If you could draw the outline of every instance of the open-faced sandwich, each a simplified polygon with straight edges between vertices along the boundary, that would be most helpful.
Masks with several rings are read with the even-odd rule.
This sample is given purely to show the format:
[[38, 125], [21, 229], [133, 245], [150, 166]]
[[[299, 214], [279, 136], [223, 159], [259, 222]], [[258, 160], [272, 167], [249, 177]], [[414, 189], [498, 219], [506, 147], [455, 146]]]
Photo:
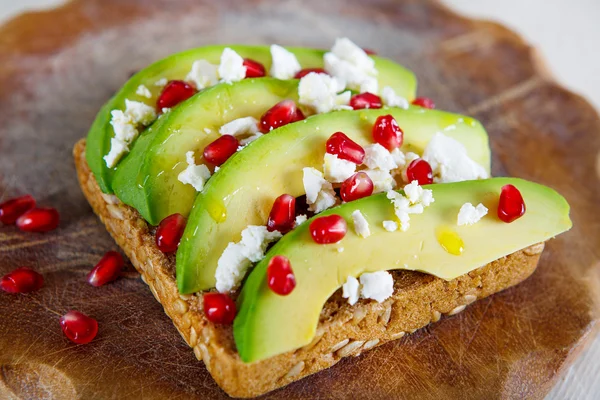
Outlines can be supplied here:
[[331, 51], [277, 46], [209, 46], [173, 55], [136, 73], [99, 112], [86, 140], [77, 143], [74, 152], [81, 187], [95, 212], [131, 261], [184, 338], [221, 387], [231, 396], [246, 397], [259, 395], [329, 367], [345, 356], [354, 356], [463, 310], [468, 304], [519, 283], [534, 271], [546, 241], [570, 228], [569, 207], [564, 198], [548, 187], [516, 178], [490, 178], [490, 150], [486, 130], [473, 118], [435, 110], [430, 99], [416, 97], [415, 74], [398, 64], [365, 51], [347, 39], [337, 39]]

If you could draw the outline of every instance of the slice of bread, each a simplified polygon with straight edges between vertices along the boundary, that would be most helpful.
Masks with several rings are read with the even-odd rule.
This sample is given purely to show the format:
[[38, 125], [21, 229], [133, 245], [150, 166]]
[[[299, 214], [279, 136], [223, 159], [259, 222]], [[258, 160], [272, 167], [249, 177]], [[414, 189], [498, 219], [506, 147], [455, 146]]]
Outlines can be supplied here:
[[440, 319], [443, 314], [452, 315], [459, 313], [469, 304], [521, 282], [534, 271], [544, 247], [543, 242], [516, 252], [450, 281], [445, 281], [430, 275], [409, 271], [393, 271], [394, 283], [394, 295], [382, 303], [370, 300], [361, 300], [352, 307], [341, 296], [341, 291], [336, 292], [324, 306], [315, 338], [308, 346], [270, 359], [250, 364], [242, 363], [236, 351], [231, 327], [212, 324], [203, 316], [202, 295], [179, 295], [175, 279], [175, 258], [161, 253], [155, 244], [153, 228], [146, 223], [133, 208], [119, 202], [116, 197], [102, 194], [85, 160], [85, 140], [81, 140], [74, 146], [74, 158], [81, 187], [88, 201], [114, 239], [127, 255], [186, 342], [191, 346], [198, 360], [203, 360], [209, 372], [224, 391], [235, 397], [251, 397], [260, 395], [332, 366], [345, 356], [356, 356], [367, 350], [403, 336]]

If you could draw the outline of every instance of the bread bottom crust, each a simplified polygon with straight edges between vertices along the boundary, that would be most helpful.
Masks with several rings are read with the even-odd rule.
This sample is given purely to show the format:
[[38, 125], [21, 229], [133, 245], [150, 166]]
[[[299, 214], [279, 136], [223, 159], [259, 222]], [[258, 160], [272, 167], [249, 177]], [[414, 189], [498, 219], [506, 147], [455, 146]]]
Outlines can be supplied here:
[[73, 152], [79, 181], [86, 198], [108, 231], [130, 260], [152, 292], [198, 359], [203, 361], [218, 385], [228, 394], [235, 397], [254, 397], [273, 390], [334, 365], [343, 357], [352, 356], [401, 337], [440, 319], [443, 314], [454, 315], [464, 310], [471, 303], [519, 283], [532, 274], [536, 267], [545, 244], [540, 243], [518, 251], [450, 281], [445, 281], [430, 275], [409, 271], [391, 271], [394, 277], [394, 295], [383, 303], [361, 300], [351, 307], [338, 291], [327, 302], [322, 312], [314, 341], [303, 348], [250, 364], [242, 363], [236, 351], [231, 327], [212, 324], [203, 316], [202, 295], [179, 295], [175, 278], [175, 256], [162, 254], [155, 245], [153, 228], [142, 219], [136, 210], [119, 202], [116, 197], [102, 193], [85, 160], [85, 138], [75, 145]]

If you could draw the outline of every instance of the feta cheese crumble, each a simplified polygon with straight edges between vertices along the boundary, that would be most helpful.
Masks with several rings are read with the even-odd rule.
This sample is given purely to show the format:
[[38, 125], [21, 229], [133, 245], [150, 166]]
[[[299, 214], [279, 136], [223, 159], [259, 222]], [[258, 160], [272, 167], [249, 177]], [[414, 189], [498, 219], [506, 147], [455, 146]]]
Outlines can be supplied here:
[[324, 55], [324, 65], [326, 72], [332, 76], [342, 79], [346, 84], [348, 88], [362, 92], [367, 91], [373, 93], [378, 93], [378, 86], [376, 78], [378, 72], [375, 67], [374, 60], [361, 48], [347, 38], [338, 38], [331, 50]]
[[324, 157], [324, 161], [323, 168], [325, 179], [330, 182], [335, 183], [339, 183], [344, 181], [348, 178], [353, 175], [356, 169], [356, 164], [350, 161], [345, 160], [338, 158], [336, 154], [325, 153]]
[[400, 227], [402, 231], [408, 230], [410, 226], [409, 222], [410, 218], [410, 214], [419, 214], [423, 213], [425, 207], [427, 207], [434, 202], [432, 191], [428, 189], [423, 189], [419, 186], [417, 181], [413, 181], [411, 184], [404, 186], [406, 197], [395, 191], [391, 190], [386, 193], [386, 197], [392, 202], [396, 216], [400, 222]]
[[391, 153], [384, 147], [377, 143], [364, 147], [365, 154], [364, 163], [369, 169], [377, 169], [387, 171], [394, 169], [398, 166], [397, 165]]
[[218, 83], [219, 80], [218, 75], [218, 70], [219, 66], [213, 64], [205, 60], [198, 60], [193, 62], [191, 70], [186, 77], [186, 80], [191, 82], [195, 85], [197, 90], [201, 90], [214, 85]]
[[291, 79], [302, 69], [295, 55], [281, 46], [273, 44], [270, 49], [272, 60], [272, 65], [270, 71], [270, 75], [278, 79], [286, 80]]
[[210, 177], [212, 175], [206, 165], [195, 165], [194, 152], [189, 150], [186, 154], [186, 161], [188, 165], [186, 169], [181, 172], [178, 176], [178, 180], [182, 183], [192, 185], [196, 191], [201, 192], [206, 182]]
[[167, 78], [164, 77], [158, 80], [154, 83], [154, 86], [159, 87], [165, 87], [168, 82]]
[[382, 89], [381, 93], [381, 97], [384, 105], [391, 107], [398, 107], [404, 109], [409, 109], [409, 104], [407, 99], [396, 94], [393, 88], [389, 86], [387, 86]]
[[126, 99], [125, 102], [126, 106], [125, 115], [129, 116], [131, 120], [134, 125], [139, 125], [146, 126], [153, 122], [156, 118], [156, 112], [154, 108], [146, 104], [137, 101], [133, 101]]
[[385, 220], [382, 224], [384, 229], [389, 232], [393, 232], [397, 230], [398, 228], [398, 224], [394, 221], [389, 220]]
[[301, 79], [298, 87], [299, 103], [305, 106], [315, 113], [325, 113], [333, 110], [346, 109], [352, 109], [348, 105], [351, 95], [351, 91], [346, 91], [340, 94], [337, 94], [344, 89], [345, 85], [343, 81], [325, 74], [311, 72]]
[[330, 182], [324, 179], [322, 173], [314, 168], [310, 167], [305, 167], [303, 170], [303, 183], [305, 190], [307, 202], [309, 206], [309, 210], [318, 213], [335, 205], [337, 201], [336, 195]]
[[463, 144], [450, 137], [438, 132], [433, 137], [426, 147], [422, 158], [430, 164], [434, 176], [433, 180], [437, 183], [446, 183], [463, 181], [467, 180], [484, 179], [489, 177], [487, 171], [468, 156], [467, 151]]
[[228, 135], [239, 136], [249, 134], [254, 134], [258, 132], [258, 120], [250, 116], [236, 119], [225, 124], [218, 130], [221, 135], [230, 134]]
[[152, 95], [150, 91], [146, 86], [142, 84], [141, 86], [140, 84], [136, 90], [136, 94], [140, 96], [145, 97], [149, 99], [152, 98]]
[[461, 206], [457, 218], [457, 225], [460, 226], [468, 225], [472, 225], [476, 223], [484, 216], [488, 213], [488, 209], [484, 205], [480, 203], [475, 207], [470, 203], [466, 203]]
[[356, 234], [366, 239], [371, 234], [368, 222], [360, 210], [355, 210], [351, 215], [352, 217]]
[[217, 264], [217, 268], [215, 273], [216, 287], [219, 292], [228, 292], [239, 286], [251, 265], [251, 263], [260, 261], [264, 256], [268, 244], [281, 238], [281, 233], [277, 231], [269, 232], [265, 226], [257, 226], [249, 225], [241, 234], [241, 241], [237, 243], [231, 242], [229, 243], [219, 259]]
[[305, 214], [301, 214], [297, 216], [296, 215], [295, 221], [295, 225], [296, 227], [307, 221], [307, 217]]
[[378, 271], [371, 273], [363, 273], [359, 279], [362, 287], [361, 292], [361, 297], [375, 300], [380, 303], [392, 296], [394, 288], [393, 285], [393, 277], [388, 271]]
[[346, 282], [342, 286], [342, 297], [347, 298], [350, 305], [354, 305], [359, 299], [360, 295], [360, 286], [359, 282], [356, 278], [352, 276], [348, 276]]
[[230, 48], [228, 47], [223, 50], [220, 61], [220, 64], [218, 68], [218, 72], [221, 82], [230, 83], [239, 81], [244, 79], [246, 74], [246, 68], [243, 64], [244, 60], [239, 54]]
[[390, 172], [388, 171], [376, 169], [368, 169], [361, 171], [366, 173], [372, 181], [374, 186], [373, 194], [384, 192], [391, 190], [396, 186], [396, 182]]

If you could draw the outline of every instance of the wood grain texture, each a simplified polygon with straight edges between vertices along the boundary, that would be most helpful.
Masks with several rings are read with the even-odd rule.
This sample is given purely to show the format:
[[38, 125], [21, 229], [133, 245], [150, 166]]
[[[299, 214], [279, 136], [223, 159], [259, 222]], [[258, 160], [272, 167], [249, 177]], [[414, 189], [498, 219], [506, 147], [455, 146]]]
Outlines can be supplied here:
[[[27, 296], [0, 295], [0, 393], [21, 398], [218, 398], [225, 397], [177, 333], [145, 285], [134, 274], [106, 287], [93, 288], [85, 283], [85, 274], [105, 251], [116, 247], [90, 210], [79, 189], [70, 155], [72, 145], [84, 135], [101, 105], [136, 69], [178, 50], [211, 43], [269, 43], [329, 47], [335, 37], [345, 34], [362, 44], [417, 71], [420, 93], [434, 98], [441, 109], [472, 114], [483, 122], [492, 138], [494, 175], [514, 175], [549, 185], [561, 192], [571, 204], [574, 229], [548, 244], [535, 274], [518, 287], [478, 302], [459, 315], [445, 319], [400, 341], [391, 343], [268, 395], [272, 398], [433, 398], [441, 386], [454, 398], [541, 398], [597, 328], [600, 278], [600, 184], [600, 119], [586, 101], [556, 85], [540, 68], [532, 50], [515, 35], [501, 26], [462, 19], [435, 3], [416, 1], [244, 1], [143, 1], [91, 0], [75, 2], [55, 11], [23, 16], [0, 28], [0, 198], [30, 192], [43, 204], [57, 206], [63, 218], [60, 230], [46, 235], [23, 234], [10, 227], [0, 227], [0, 275], [20, 265], [32, 265], [45, 274], [46, 288]], [[57, 316], [74, 307], [97, 318], [101, 326], [98, 338], [88, 346], [73, 346], [61, 335]]]

